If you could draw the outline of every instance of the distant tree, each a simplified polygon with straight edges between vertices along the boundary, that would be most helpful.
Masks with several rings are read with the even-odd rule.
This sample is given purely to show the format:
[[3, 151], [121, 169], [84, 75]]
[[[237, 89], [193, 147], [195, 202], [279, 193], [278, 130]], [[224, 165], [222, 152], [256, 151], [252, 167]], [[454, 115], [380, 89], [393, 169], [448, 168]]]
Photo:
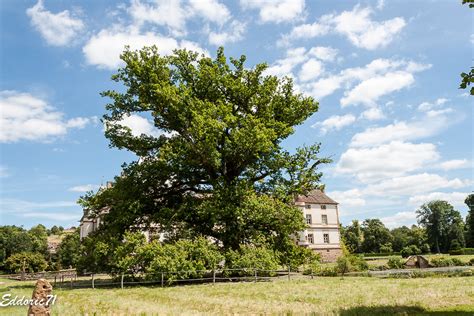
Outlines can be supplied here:
[[410, 244], [411, 238], [411, 229], [406, 226], [401, 226], [403, 227], [398, 227], [391, 230], [391, 235], [393, 236], [393, 240], [392, 244], [394, 252], [399, 252], [405, 247]]
[[358, 253], [362, 252], [362, 233], [360, 225], [358, 220], [353, 220], [351, 225], [344, 227], [342, 231], [342, 236], [345, 244], [350, 253]]
[[351, 263], [348, 257], [346, 256], [342, 256], [338, 258], [337, 257], [336, 266], [336, 270], [343, 278], [345, 274], [351, 270]]
[[5, 260], [13, 254], [21, 252], [31, 252], [33, 249], [33, 242], [31, 237], [26, 230], [21, 227], [13, 226], [0, 226], [0, 268], [4, 265]]
[[466, 197], [465, 202], [469, 209], [466, 219], [466, 223], [465, 227], [466, 233], [466, 244], [470, 247], [474, 247], [474, 194], [471, 194]]
[[32, 251], [40, 253], [46, 256], [47, 252], [47, 240], [48, 234], [47, 230], [45, 226], [41, 224], [32, 227], [28, 232], [31, 238], [32, 242]]
[[27, 252], [22, 252], [11, 255], [5, 262], [5, 266], [6, 270], [13, 273], [26, 272], [35, 272], [44, 271], [48, 265], [46, 260], [45, 260], [43, 255], [39, 253]]
[[418, 223], [426, 229], [429, 243], [432, 249], [438, 253], [446, 252], [450, 249], [450, 245], [455, 239], [459, 244], [464, 244], [463, 225], [462, 218], [459, 212], [455, 210], [452, 205], [445, 201], [436, 200], [423, 204], [417, 211]]
[[61, 231], [58, 226], [55, 225], [51, 227], [50, 231], [52, 235], [59, 235]]
[[81, 255], [81, 251], [80, 246], [81, 248], [79, 232], [77, 231], [71, 234], [67, 234], [62, 240], [57, 250], [57, 256], [59, 261], [62, 268], [67, 268], [71, 267], [75, 268], [78, 262]]
[[362, 244], [362, 248], [364, 252], [380, 252], [382, 246], [387, 247], [390, 243], [390, 247], [393, 239], [388, 228], [378, 219], [366, 219], [362, 225], [363, 240]]

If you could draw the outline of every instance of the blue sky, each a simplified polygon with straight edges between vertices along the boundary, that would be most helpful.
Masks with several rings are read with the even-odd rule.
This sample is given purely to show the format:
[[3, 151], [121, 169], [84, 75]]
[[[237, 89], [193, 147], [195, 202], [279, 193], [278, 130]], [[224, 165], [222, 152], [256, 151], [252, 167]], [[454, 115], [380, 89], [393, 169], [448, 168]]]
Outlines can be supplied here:
[[[84, 191], [96, 188], [120, 172], [120, 164], [134, 159], [133, 154], [108, 148], [100, 119], [107, 101], [99, 96], [100, 91], [112, 88], [121, 89], [109, 79], [120, 64], [118, 56], [125, 44], [135, 48], [156, 44], [164, 55], [181, 46], [214, 56], [217, 46], [224, 45], [228, 56], [247, 55], [249, 66], [265, 61], [270, 65], [269, 74], [293, 76], [298, 90], [320, 100], [320, 110], [297, 128], [295, 133], [283, 143], [289, 150], [303, 144], [322, 143], [322, 155], [333, 157], [334, 163], [323, 168], [327, 193], [339, 203], [342, 223], [348, 224], [351, 219], [380, 218], [390, 227], [417, 222], [414, 212], [419, 205], [433, 199], [446, 199], [466, 216], [465, 196], [473, 190], [473, 106], [471, 97], [458, 88], [460, 72], [468, 70], [472, 61], [472, 10], [456, 1], [355, 1], [253, 0], [229, 1], [211, 0], [151, 1], [12, 1], [0, 3], [0, 108], [0, 194], [1, 224], [32, 226], [38, 223], [68, 226], [77, 225], [82, 212], [75, 202]], [[132, 116], [122, 121], [136, 133], [159, 133], [144, 117]]]

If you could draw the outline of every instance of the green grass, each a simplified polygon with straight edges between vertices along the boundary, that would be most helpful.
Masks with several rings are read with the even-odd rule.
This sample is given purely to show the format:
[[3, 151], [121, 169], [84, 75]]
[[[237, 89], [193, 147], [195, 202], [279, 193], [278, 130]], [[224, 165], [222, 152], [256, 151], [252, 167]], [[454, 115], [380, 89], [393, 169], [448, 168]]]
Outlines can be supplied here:
[[[474, 255], [454, 255], [452, 256], [448, 254], [431, 254], [427, 255], [422, 255], [425, 257], [429, 260], [431, 260], [434, 258], [443, 257], [456, 258], [462, 261], [467, 263], [470, 259], [474, 258]], [[369, 268], [372, 268], [384, 265], [386, 265], [389, 257], [369, 257], [370, 260], [367, 260], [368, 265], [369, 263]], [[401, 259], [406, 260], [406, 257]], [[400, 258], [402, 257], [400, 256], [396, 256]]]
[[[385, 279], [361, 277], [331, 278], [321, 278], [309, 279], [281, 280], [270, 282], [246, 283], [231, 283], [179, 286], [166, 288], [154, 287], [135, 287], [122, 289], [58, 289], [53, 292], [58, 295], [57, 301], [52, 310], [53, 315], [192, 315], [212, 314], [216, 315], [231, 314], [285, 314], [289, 315], [318, 314], [367, 315], [405, 314], [474, 315], [474, 277], [467, 277], [408, 279]], [[32, 292], [32, 282], [23, 282], [0, 279], [0, 295], [9, 294], [30, 297]], [[26, 307], [0, 307], [0, 315], [26, 315]]]

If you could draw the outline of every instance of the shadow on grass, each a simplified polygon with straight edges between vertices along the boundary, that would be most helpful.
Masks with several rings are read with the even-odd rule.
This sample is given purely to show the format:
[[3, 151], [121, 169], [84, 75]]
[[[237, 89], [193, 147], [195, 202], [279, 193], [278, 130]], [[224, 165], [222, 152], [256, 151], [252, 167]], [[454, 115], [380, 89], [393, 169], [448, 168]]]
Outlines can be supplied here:
[[455, 316], [473, 315], [472, 312], [458, 311], [428, 311], [422, 307], [414, 306], [405, 306], [395, 305], [393, 306], [360, 306], [347, 309], [340, 310], [338, 314], [343, 316], [364, 315], [429, 315], [449, 315]]

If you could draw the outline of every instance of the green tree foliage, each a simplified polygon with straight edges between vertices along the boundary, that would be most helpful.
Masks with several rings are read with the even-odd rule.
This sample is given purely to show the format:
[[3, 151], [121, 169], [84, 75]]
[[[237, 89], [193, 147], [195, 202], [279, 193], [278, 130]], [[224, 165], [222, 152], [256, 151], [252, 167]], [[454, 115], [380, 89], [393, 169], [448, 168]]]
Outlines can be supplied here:
[[405, 247], [399, 252], [401, 252], [401, 256], [404, 258], [406, 258], [412, 255], [418, 255], [422, 253], [422, 251], [415, 245], [410, 245]]
[[[125, 85], [125, 92], [105, 91], [102, 95], [113, 99], [107, 106], [108, 113], [103, 119], [111, 146], [131, 151], [140, 157], [140, 161], [123, 166], [122, 176], [116, 177], [114, 187], [81, 198], [81, 203], [94, 211], [106, 206], [111, 207], [102, 229], [114, 236], [121, 236], [127, 228], [137, 224], [158, 223], [164, 230], [175, 233], [169, 239], [188, 238], [192, 236], [211, 236], [222, 242], [225, 249], [239, 250], [241, 244], [263, 239], [277, 251], [290, 253], [295, 246], [289, 242], [290, 235], [304, 228], [304, 220], [299, 209], [291, 205], [295, 196], [321, 186], [319, 182], [321, 175], [317, 167], [331, 160], [318, 157], [319, 144], [296, 149], [294, 153], [286, 152], [280, 143], [294, 132], [294, 127], [302, 123], [318, 109], [318, 103], [313, 99], [294, 92], [292, 79], [264, 75], [267, 64], [259, 64], [252, 68], [245, 67], [245, 56], [228, 61], [221, 47], [214, 59], [184, 50], [177, 50], [172, 56], [159, 56], [156, 46], [136, 51], [126, 50], [121, 57], [125, 64], [112, 79]], [[120, 125], [121, 119], [132, 114], [151, 118], [156, 128], [162, 132], [160, 136], [144, 135], [134, 136], [129, 128]]]
[[80, 242], [79, 231], [77, 230], [71, 234], [67, 234], [62, 240], [57, 250], [57, 257], [61, 267], [63, 268], [76, 267], [78, 262], [81, 255], [81, 246]]
[[13, 254], [21, 252], [31, 252], [33, 249], [33, 243], [31, 237], [26, 230], [21, 227], [13, 226], [0, 226], [0, 263], [3, 267], [5, 260]]
[[27, 252], [22, 252], [11, 255], [5, 262], [5, 266], [6, 270], [13, 273], [28, 272], [35, 272], [44, 271], [48, 265], [46, 260], [45, 260], [43, 255], [39, 253]]
[[474, 194], [471, 194], [466, 197], [465, 202], [469, 209], [466, 219], [465, 232], [466, 230], [466, 244], [470, 247], [474, 247]]
[[[464, 89], [468, 88], [471, 84], [474, 84], [474, 71], [474, 67], [471, 67], [471, 70], [467, 73], [463, 72], [462, 74], [461, 72], [461, 80], [460, 89]], [[474, 0], [462, 0], [462, 4], [469, 4], [469, 8], [474, 8]], [[470, 95], [474, 95], [474, 85], [470, 88]]]
[[336, 268], [337, 273], [341, 274], [342, 277], [351, 270], [352, 266], [350, 261], [348, 257], [344, 256], [342, 256], [338, 258], [336, 262]]
[[445, 201], [436, 200], [422, 205], [417, 211], [418, 223], [426, 229], [429, 243], [432, 249], [438, 253], [449, 251], [452, 243], [456, 240], [463, 248], [465, 244], [464, 237], [464, 230], [462, 218], [459, 212], [455, 210], [452, 205]]
[[342, 237], [346, 246], [350, 253], [358, 253], [362, 252], [362, 231], [358, 220], [353, 220], [351, 225], [345, 227], [342, 233]]
[[396, 256], [392, 256], [388, 259], [387, 264], [390, 269], [399, 269], [403, 268], [403, 260], [400, 258]]
[[47, 254], [47, 245], [48, 247], [47, 240], [48, 234], [47, 230], [45, 226], [41, 224], [32, 227], [28, 232], [32, 241], [32, 248], [33, 252], [37, 252], [41, 253], [45, 255]]
[[[426, 250], [426, 246], [427, 238], [425, 229], [417, 226], [413, 224], [411, 228], [404, 226], [396, 228], [391, 230], [391, 235], [393, 236], [393, 240], [392, 244], [394, 252], [400, 252], [404, 248], [411, 245], [414, 245], [420, 249]], [[430, 252], [429, 251], [423, 253]]]
[[236, 272], [231, 270], [227, 270], [229, 274], [246, 275], [254, 275], [254, 269], [265, 270], [277, 270], [279, 266], [276, 253], [273, 250], [262, 245], [258, 246], [252, 245], [241, 245], [238, 250], [229, 250], [226, 255], [226, 268], [229, 269], [245, 269], [246, 270]]
[[380, 252], [382, 245], [386, 247], [392, 243], [392, 236], [388, 228], [378, 219], [366, 219], [363, 223], [361, 229], [363, 234], [362, 249], [365, 252]]

